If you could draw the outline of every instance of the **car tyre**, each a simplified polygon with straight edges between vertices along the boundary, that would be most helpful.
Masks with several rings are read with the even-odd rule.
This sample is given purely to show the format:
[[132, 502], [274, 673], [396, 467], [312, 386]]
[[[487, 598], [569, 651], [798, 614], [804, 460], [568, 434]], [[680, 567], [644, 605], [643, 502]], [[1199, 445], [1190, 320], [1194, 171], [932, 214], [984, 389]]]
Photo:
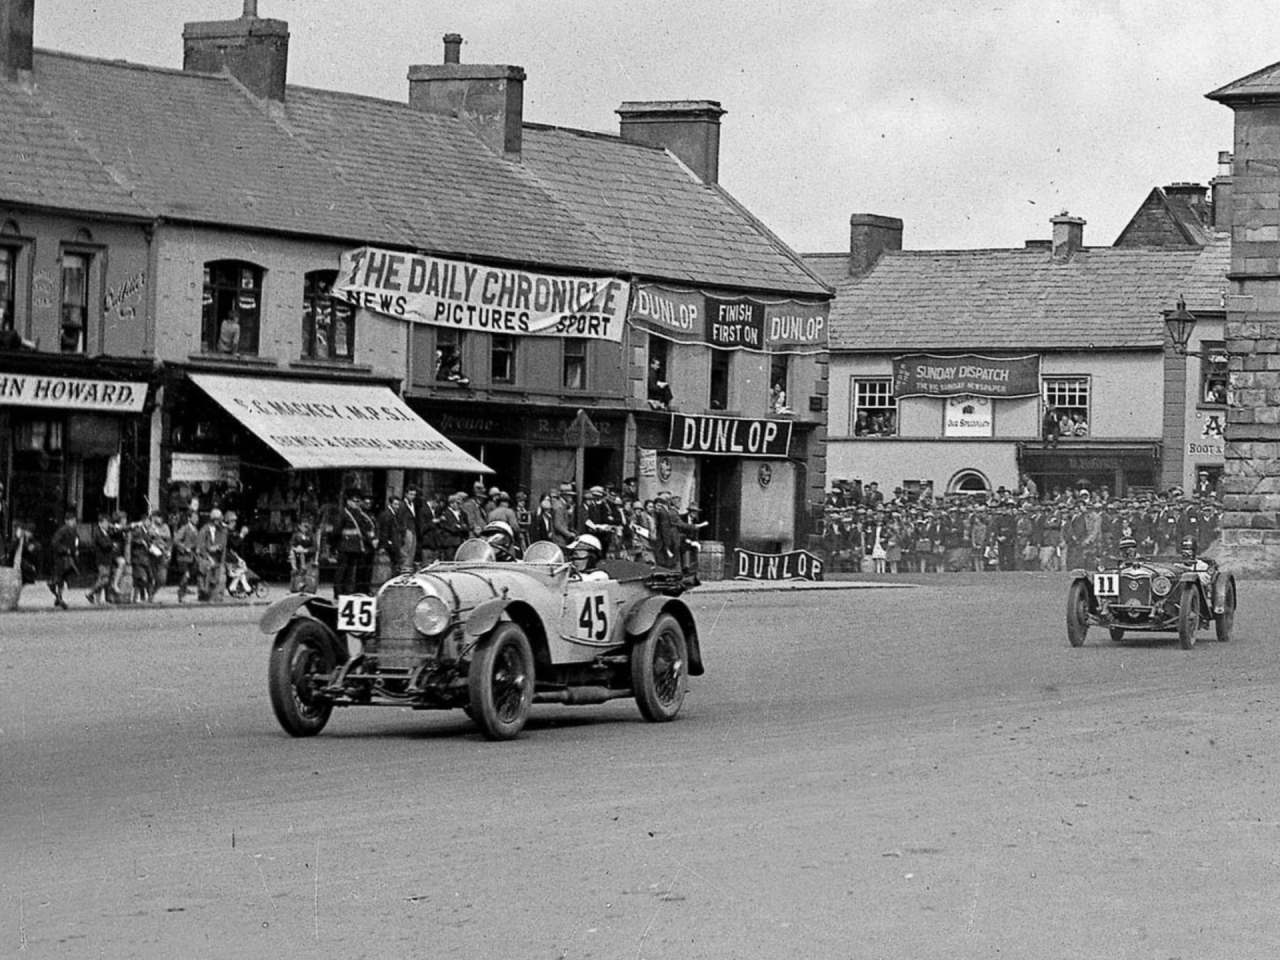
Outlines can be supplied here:
[[472, 717], [486, 738], [492, 740], [507, 740], [515, 738], [524, 727], [531, 711], [535, 682], [534, 660], [531, 646], [522, 629], [516, 623], [504, 622], [478, 643], [473, 654], [468, 675], [469, 705]]
[[1190, 649], [1195, 645], [1200, 618], [1200, 602], [1199, 591], [1195, 584], [1186, 583], [1179, 598], [1178, 623], [1178, 636], [1181, 648], [1185, 650]]
[[1232, 635], [1236, 602], [1236, 589], [1234, 581], [1228, 580], [1223, 607], [1223, 613], [1214, 615], [1217, 641], [1225, 643], [1229, 641]]
[[1084, 580], [1074, 580], [1069, 589], [1066, 608], [1066, 622], [1068, 639], [1071, 647], [1079, 647], [1085, 643], [1088, 631], [1088, 617], [1089, 599], [1088, 588]]
[[269, 663], [269, 695], [274, 714], [284, 730], [293, 737], [309, 737], [320, 733], [329, 720], [333, 707], [331, 702], [315, 696], [313, 678], [331, 673], [336, 666], [324, 626], [309, 620], [298, 620], [291, 624], [273, 647]]
[[668, 722], [675, 719], [681, 708], [687, 689], [688, 667], [687, 643], [683, 629], [674, 616], [661, 614], [643, 638], [631, 648], [630, 662], [632, 686], [637, 704], [643, 717], [650, 722]]

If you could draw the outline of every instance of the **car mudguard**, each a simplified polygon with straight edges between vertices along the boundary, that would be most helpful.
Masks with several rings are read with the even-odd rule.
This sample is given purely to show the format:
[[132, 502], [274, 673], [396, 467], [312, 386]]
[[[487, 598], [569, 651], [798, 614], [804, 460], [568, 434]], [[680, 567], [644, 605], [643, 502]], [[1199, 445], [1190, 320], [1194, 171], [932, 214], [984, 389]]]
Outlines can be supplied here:
[[484, 636], [492, 630], [502, 618], [506, 608], [511, 601], [506, 597], [498, 597], [479, 604], [471, 613], [464, 625], [463, 630], [468, 637], [477, 638]]
[[1213, 611], [1215, 615], [1224, 612], [1226, 598], [1229, 586], [1234, 587], [1235, 583], [1234, 575], [1228, 572], [1219, 571], [1212, 581], [1212, 595]]
[[700, 676], [705, 672], [700, 653], [700, 645], [694, 618], [691, 611], [683, 601], [672, 597], [654, 596], [643, 599], [630, 608], [624, 620], [624, 628], [627, 634], [641, 636], [650, 629], [662, 613], [670, 613], [677, 619], [684, 631], [689, 658], [688, 671], [691, 676]]
[[300, 594], [289, 594], [270, 604], [260, 619], [259, 628], [262, 633], [273, 636], [277, 634], [292, 620], [301, 617], [307, 617], [319, 621], [336, 634], [337, 612], [336, 605], [331, 601], [314, 595]]

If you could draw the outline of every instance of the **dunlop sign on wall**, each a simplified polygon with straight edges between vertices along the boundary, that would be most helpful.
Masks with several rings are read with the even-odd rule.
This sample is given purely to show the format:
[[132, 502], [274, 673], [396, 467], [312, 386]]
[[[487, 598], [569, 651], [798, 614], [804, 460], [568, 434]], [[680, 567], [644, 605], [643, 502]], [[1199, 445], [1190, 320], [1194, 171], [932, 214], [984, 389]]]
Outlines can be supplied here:
[[947, 356], [915, 354], [893, 358], [893, 379], [894, 395], [899, 398], [918, 396], [970, 396], [1004, 398], [1039, 397], [1040, 359], [1038, 355], [1004, 358], [989, 358], [970, 354]]
[[707, 455], [784, 458], [788, 456], [792, 430], [792, 421], [746, 419], [720, 416], [702, 416], [673, 414], [669, 442], [669, 450], [685, 453]]
[[630, 294], [630, 283], [616, 278], [559, 276], [364, 247], [342, 253], [333, 296], [351, 305], [407, 321], [496, 334], [584, 338], [620, 342]]
[[656, 335], [676, 342], [705, 344], [720, 349], [735, 349], [780, 353], [815, 353], [827, 350], [828, 302], [772, 301], [749, 297], [721, 298], [697, 290], [680, 290], [653, 284], [637, 284], [629, 316], [631, 323]]

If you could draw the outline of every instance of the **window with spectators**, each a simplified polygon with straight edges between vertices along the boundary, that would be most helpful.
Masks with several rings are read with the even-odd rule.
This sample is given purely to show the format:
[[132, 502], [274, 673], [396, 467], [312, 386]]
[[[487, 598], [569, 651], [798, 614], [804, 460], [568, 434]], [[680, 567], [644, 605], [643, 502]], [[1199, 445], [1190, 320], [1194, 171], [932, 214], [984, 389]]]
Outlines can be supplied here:
[[60, 348], [62, 353], [84, 353], [86, 349], [87, 334], [89, 319], [89, 305], [90, 271], [93, 257], [89, 253], [64, 251], [61, 260], [61, 325]]
[[331, 291], [337, 275], [336, 269], [307, 272], [304, 279], [304, 298], [302, 354], [307, 359], [350, 361], [354, 355], [354, 307], [332, 297]]
[[582, 338], [566, 338], [563, 343], [562, 384], [565, 389], [581, 390], [586, 388], [587, 382], [587, 340]]
[[202, 313], [202, 349], [208, 353], [257, 356], [259, 350], [262, 285], [263, 270], [253, 264], [240, 261], [224, 260], [207, 262], [204, 266]]
[[729, 401], [733, 351], [712, 348], [709, 385], [709, 407], [713, 410], [723, 410], [728, 408]]
[[1201, 354], [1201, 388], [1200, 403], [1207, 405], [1223, 405], [1227, 404], [1228, 358], [1224, 342], [1202, 342], [1200, 350]]
[[516, 379], [516, 337], [511, 335], [496, 334], [491, 337], [491, 379], [493, 383], [502, 384], [514, 384]]
[[897, 403], [891, 377], [878, 378], [854, 378], [852, 386], [852, 416], [854, 436], [897, 436]]
[[1046, 414], [1051, 410], [1058, 420], [1059, 439], [1090, 436], [1090, 382], [1088, 377], [1045, 377], [1042, 382], [1043, 398]]
[[435, 344], [436, 348], [435, 359], [436, 366], [435, 379], [466, 387], [470, 382], [463, 369], [464, 333], [454, 328], [438, 327], [435, 330]]

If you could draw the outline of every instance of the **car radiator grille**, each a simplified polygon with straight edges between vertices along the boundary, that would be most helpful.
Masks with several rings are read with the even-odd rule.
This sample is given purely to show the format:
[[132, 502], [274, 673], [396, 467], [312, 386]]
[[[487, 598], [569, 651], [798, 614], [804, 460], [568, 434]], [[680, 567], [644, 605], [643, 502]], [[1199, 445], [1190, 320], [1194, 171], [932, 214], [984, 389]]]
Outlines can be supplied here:
[[1133, 605], [1149, 606], [1152, 601], [1151, 582], [1149, 577], [1140, 577], [1122, 576], [1120, 586], [1120, 592], [1117, 602], [1120, 606]]
[[438, 647], [438, 641], [422, 637], [413, 625], [413, 612], [424, 596], [422, 589], [414, 584], [388, 586], [378, 598], [376, 635], [366, 646], [366, 653], [376, 657], [383, 667], [405, 669], [415, 667], [423, 658], [433, 655]]

